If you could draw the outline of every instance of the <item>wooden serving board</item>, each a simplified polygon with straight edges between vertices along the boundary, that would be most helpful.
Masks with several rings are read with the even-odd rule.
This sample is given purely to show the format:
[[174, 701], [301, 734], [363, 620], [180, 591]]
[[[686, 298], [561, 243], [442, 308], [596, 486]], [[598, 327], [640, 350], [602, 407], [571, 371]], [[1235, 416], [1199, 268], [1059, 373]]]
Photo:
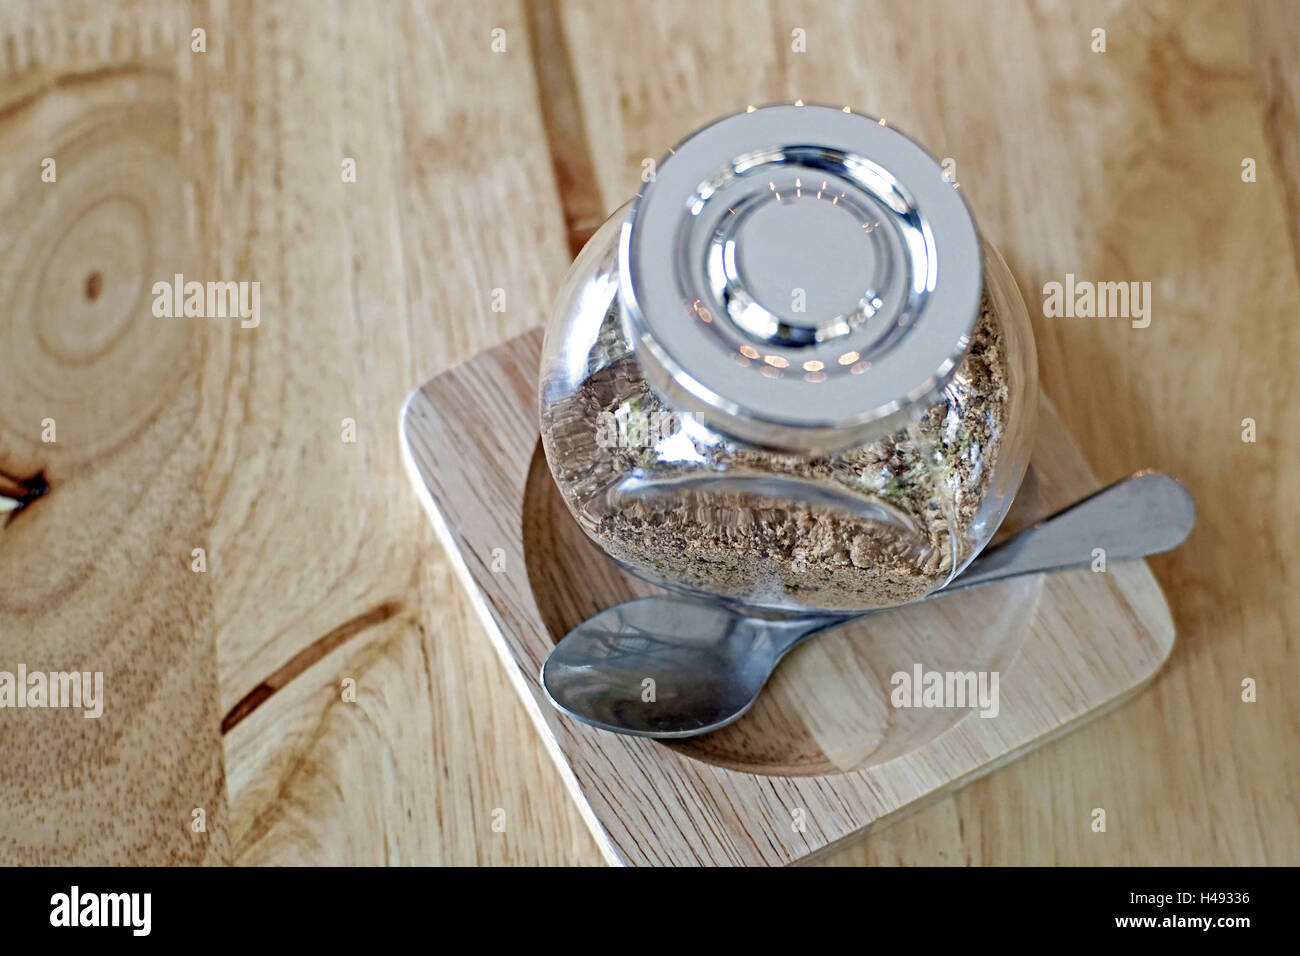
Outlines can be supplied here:
[[[540, 666], [554, 643], [585, 617], [620, 601], [656, 590], [620, 570], [575, 526], [549, 476], [537, 431], [535, 385], [543, 333], [536, 329], [434, 377], [411, 395], [403, 414], [403, 446], [410, 475], [548, 749], [601, 848], [611, 863], [768, 865], [798, 862], [915, 809], [926, 800], [955, 789], [1117, 705], [1149, 682], [1171, 651], [1175, 631], [1164, 596], [1145, 561], [1026, 577], [871, 616], [827, 633], [791, 652], [749, 714], [720, 732], [668, 744], [602, 732], [555, 712], [539, 683]], [[1096, 481], [1045, 400], [1030, 470], [1001, 534], [1034, 522], [1095, 489]], [[919, 665], [926, 671], [998, 671], [1001, 709], [990, 719], [971, 710], [899, 709], [890, 705], [890, 675]]]

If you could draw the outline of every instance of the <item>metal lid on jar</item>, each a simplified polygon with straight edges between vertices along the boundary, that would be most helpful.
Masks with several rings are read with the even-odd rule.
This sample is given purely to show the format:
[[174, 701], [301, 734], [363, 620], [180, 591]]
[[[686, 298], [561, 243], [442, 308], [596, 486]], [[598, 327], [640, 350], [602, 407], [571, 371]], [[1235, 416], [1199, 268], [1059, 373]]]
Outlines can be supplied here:
[[804, 451], [828, 450], [891, 431], [905, 422], [910, 410], [942, 389], [968, 345], [982, 293], [982, 258], [979, 236], [966, 204], [937, 161], [911, 140], [877, 120], [832, 107], [783, 104], [728, 116], [692, 134], [658, 165], [655, 179], [634, 199], [620, 238], [620, 287], [626, 321], [647, 378], [667, 399], [723, 431], [764, 446]]

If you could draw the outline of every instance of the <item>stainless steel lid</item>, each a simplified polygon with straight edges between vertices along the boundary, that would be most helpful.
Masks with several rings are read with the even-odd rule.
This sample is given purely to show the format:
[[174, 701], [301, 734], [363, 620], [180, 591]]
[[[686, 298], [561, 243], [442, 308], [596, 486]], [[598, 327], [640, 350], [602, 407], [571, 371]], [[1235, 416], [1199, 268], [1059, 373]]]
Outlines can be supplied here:
[[831, 107], [782, 104], [728, 116], [692, 134], [658, 165], [656, 177], [634, 200], [621, 234], [620, 285], [627, 325], [649, 382], [672, 402], [726, 433], [771, 447], [808, 451], [829, 450], [893, 430], [906, 420], [909, 409], [941, 390], [968, 344], [982, 292], [982, 259], [979, 235], [964, 201], [937, 161], [904, 135], [869, 117]]

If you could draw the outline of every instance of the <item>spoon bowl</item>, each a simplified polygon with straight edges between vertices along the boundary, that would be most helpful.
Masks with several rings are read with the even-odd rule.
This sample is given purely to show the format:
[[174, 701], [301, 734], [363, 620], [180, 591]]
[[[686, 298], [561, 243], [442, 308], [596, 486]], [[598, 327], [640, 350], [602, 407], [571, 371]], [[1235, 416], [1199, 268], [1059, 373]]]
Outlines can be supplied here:
[[605, 730], [661, 738], [682, 738], [710, 732], [739, 719], [752, 705], [780, 659], [802, 638], [847, 619], [843, 617], [778, 619], [743, 616], [725, 606], [667, 594], [641, 598], [618, 604], [593, 616], [565, 637], [547, 658], [541, 677], [554, 705], [570, 715]]

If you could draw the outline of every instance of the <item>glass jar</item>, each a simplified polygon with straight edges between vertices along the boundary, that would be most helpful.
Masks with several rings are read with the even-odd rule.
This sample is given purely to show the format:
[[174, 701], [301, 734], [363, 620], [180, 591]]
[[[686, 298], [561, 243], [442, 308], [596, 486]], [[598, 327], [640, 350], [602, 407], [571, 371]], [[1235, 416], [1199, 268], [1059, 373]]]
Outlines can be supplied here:
[[654, 180], [596, 232], [571, 267], [547, 326], [540, 378], [540, 426], [548, 465], [566, 505], [589, 537], [629, 571], [666, 587], [767, 610], [849, 612], [906, 604], [943, 587], [983, 549], [1005, 515], [1026, 468], [1036, 413], [1036, 357], [1026, 309], [1003, 259], [980, 236], [959, 190], [932, 156], [882, 121], [826, 106], [771, 106], [726, 117], [692, 134], [659, 163]]

